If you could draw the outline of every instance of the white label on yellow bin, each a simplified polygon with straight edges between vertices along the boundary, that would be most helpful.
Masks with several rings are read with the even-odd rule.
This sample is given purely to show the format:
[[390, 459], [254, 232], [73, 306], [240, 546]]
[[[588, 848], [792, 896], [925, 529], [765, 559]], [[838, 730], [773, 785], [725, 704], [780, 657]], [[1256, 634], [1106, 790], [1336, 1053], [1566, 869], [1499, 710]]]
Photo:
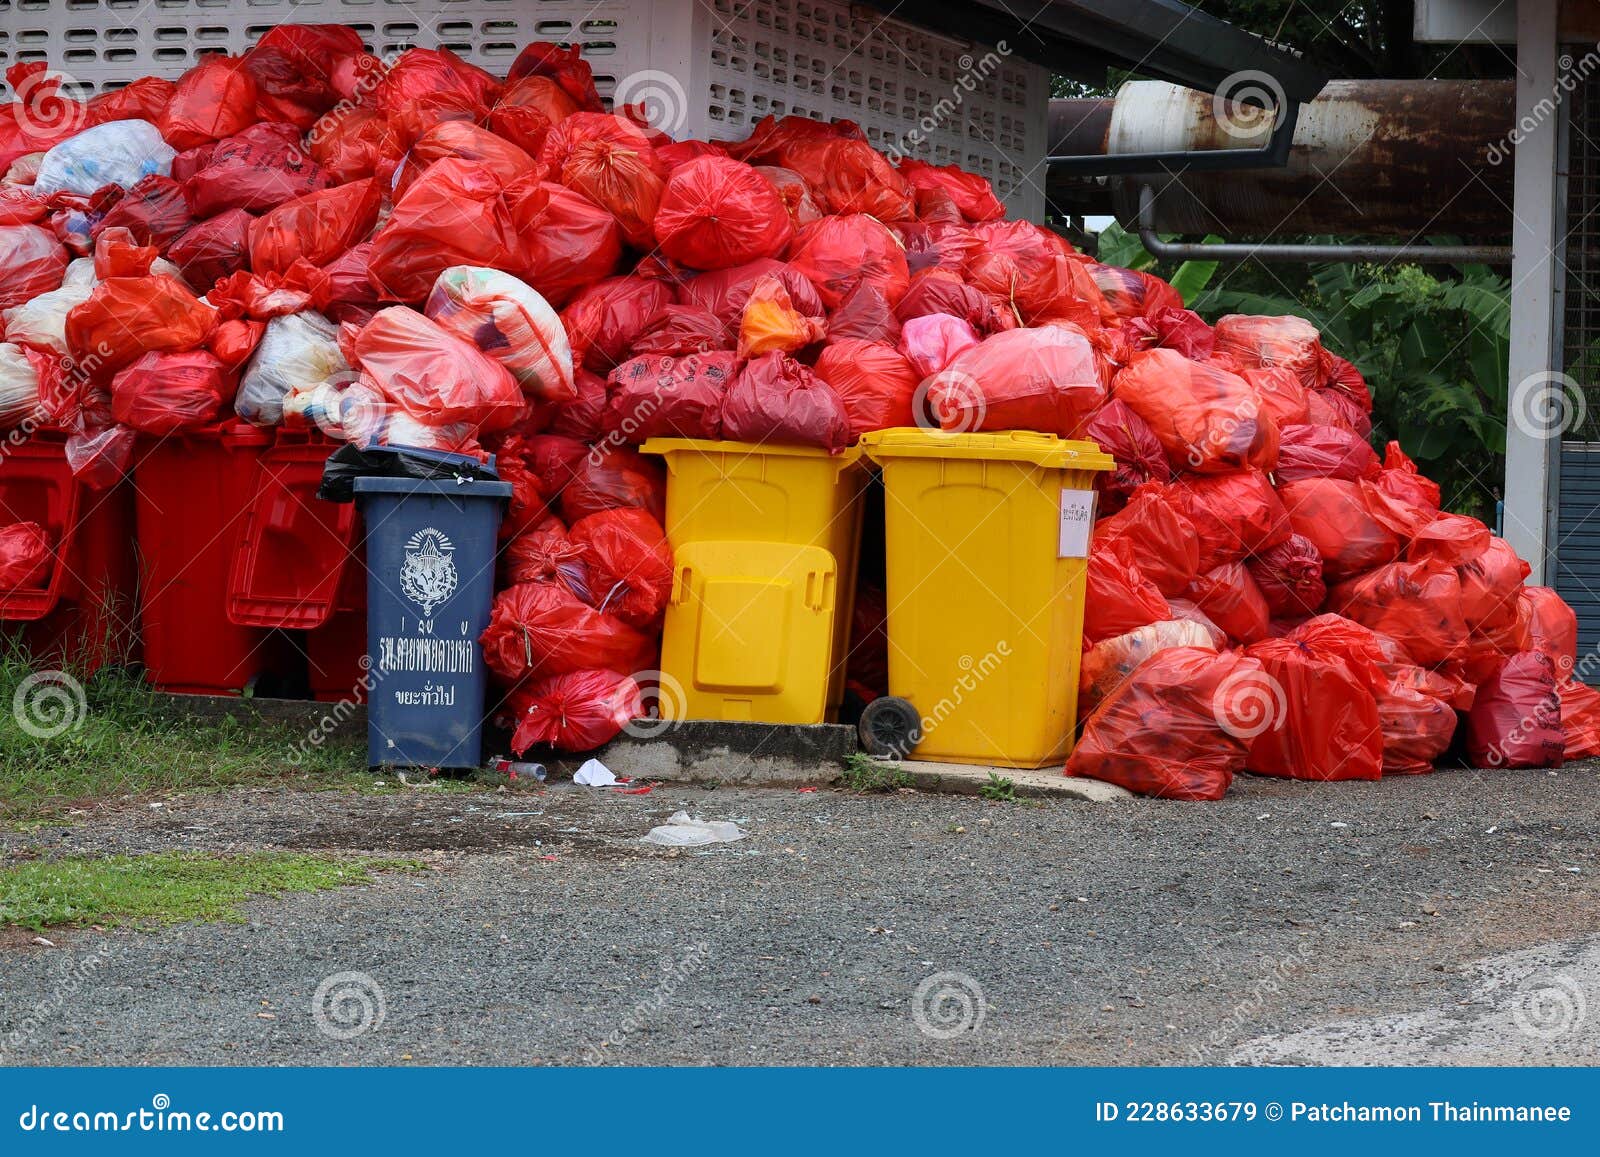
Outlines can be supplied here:
[[1060, 513], [1058, 558], [1087, 558], [1095, 516], [1097, 493], [1091, 489], [1062, 489], [1060, 500]]

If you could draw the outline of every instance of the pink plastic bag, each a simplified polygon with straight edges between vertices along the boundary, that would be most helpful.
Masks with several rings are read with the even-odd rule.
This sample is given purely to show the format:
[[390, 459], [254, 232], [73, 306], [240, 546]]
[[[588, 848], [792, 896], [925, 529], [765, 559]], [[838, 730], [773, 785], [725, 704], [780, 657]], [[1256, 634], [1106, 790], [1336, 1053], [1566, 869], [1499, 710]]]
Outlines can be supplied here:
[[968, 322], [948, 314], [933, 313], [913, 317], [903, 323], [899, 344], [900, 350], [920, 380], [941, 371], [960, 354], [979, 344], [979, 335]]
[[1480, 686], [1466, 722], [1466, 750], [1474, 766], [1494, 768], [1531, 768], [1560, 767], [1564, 761], [1565, 739], [1561, 724], [1561, 700], [1558, 694], [1554, 666], [1546, 655], [1529, 651], [1512, 655]]
[[1050, 326], [1037, 329], [1019, 329], [996, 334], [963, 352], [925, 383], [927, 412], [945, 430], [968, 432], [991, 430], [1033, 430], [1078, 439], [1089, 419], [1106, 400], [1090, 343], [1081, 331], [1071, 326]]

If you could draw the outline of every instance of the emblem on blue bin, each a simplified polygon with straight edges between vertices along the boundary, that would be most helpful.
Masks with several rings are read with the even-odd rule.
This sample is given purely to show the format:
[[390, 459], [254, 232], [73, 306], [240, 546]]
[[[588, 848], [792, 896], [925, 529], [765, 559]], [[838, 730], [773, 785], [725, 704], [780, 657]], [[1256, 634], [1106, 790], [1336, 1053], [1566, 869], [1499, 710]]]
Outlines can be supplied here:
[[449, 537], [437, 529], [430, 527], [415, 532], [407, 541], [400, 577], [401, 593], [422, 608], [423, 617], [431, 617], [437, 607], [448, 601], [457, 588], [459, 579], [453, 558], [455, 548]]

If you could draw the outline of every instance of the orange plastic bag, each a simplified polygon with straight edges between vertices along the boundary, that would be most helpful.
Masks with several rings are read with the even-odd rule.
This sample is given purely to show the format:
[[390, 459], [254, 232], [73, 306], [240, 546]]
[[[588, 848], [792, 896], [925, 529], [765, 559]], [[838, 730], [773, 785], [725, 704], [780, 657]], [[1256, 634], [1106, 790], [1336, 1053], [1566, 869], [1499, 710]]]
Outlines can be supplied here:
[[1037, 329], [1020, 329], [997, 333], [961, 353], [925, 384], [927, 409], [943, 429], [965, 432], [1020, 429], [1052, 433], [1066, 439], [1082, 437], [1085, 424], [1106, 400], [1090, 343], [1083, 333], [1074, 326], [1050, 326]]
[[1442, 513], [1432, 521], [1421, 527], [1406, 546], [1405, 557], [1409, 562], [1430, 557], [1451, 566], [1462, 566], [1482, 556], [1489, 547], [1492, 537], [1488, 528], [1477, 519], [1461, 515]]
[[1530, 647], [1547, 655], [1554, 663], [1559, 680], [1572, 677], [1577, 658], [1577, 618], [1572, 608], [1551, 588], [1540, 586], [1525, 586], [1519, 589], [1519, 598], [1527, 609], [1530, 626]]
[[1396, 640], [1418, 664], [1435, 665], [1458, 657], [1464, 652], [1468, 630], [1463, 614], [1461, 584], [1455, 570], [1436, 561], [1394, 562], [1332, 587], [1327, 603], [1329, 609]]
[[161, 115], [158, 126], [164, 139], [174, 148], [184, 150], [232, 136], [256, 122], [257, 85], [242, 58], [210, 56], [182, 76]]
[[567, 117], [553, 127], [544, 140], [539, 158], [549, 176], [610, 212], [616, 219], [628, 244], [641, 250], [650, 251], [656, 242], [653, 226], [664, 188], [665, 171], [644, 131], [627, 118], [605, 113], [579, 112]]
[[1244, 563], [1235, 561], [1223, 564], [1197, 575], [1184, 594], [1191, 601], [1237, 645], [1247, 645], [1264, 639], [1269, 635], [1270, 612], [1265, 600]]
[[507, 701], [515, 725], [511, 742], [512, 751], [519, 756], [542, 744], [567, 753], [597, 750], [616, 737], [629, 722], [645, 714], [640, 688], [632, 677], [603, 669], [585, 669], [546, 678], [512, 692]]
[[721, 414], [726, 393], [737, 372], [737, 358], [730, 351], [674, 357], [647, 355], [630, 359], [610, 372], [608, 401], [600, 423], [608, 433], [627, 443], [640, 443], [651, 437], [719, 438], [721, 431]]
[[800, 230], [791, 246], [789, 264], [815, 286], [823, 306], [830, 311], [837, 308], [854, 288], [863, 283], [875, 286], [892, 306], [897, 304], [909, 288], [910, 275], [902, 245], [889, 229], [873, 217], [861, 214], [824, 217]]
[[372, 180], [362, 180], [291, 199], [252, 223], [249, 230], [251, 269], [257, 273], [282, 273], [302, 257], [316, 267], [326, 265], [367, 237], [376, 222], [381, 202], [381, 191]]
[[1138, 489], [1122, 511], [1096, 523], [1094, 542], [1096, 547], [1110, 547], [1118, 543], [1124, 543], [1144, 576], [1168, 599], [1180, 595], [1199, 572], [1200, 558], [1200, 540], [1194, 524], [1184, 512], [1180, 495], [1162, 483], [1150, 483]]
[[[1310, 425], [1310, 395], [1290, 369], [1273, 366], [1241, 369], [1240, 375], [1254, 391], [1261, 409], [1270, 416], [1283, 435], [1290, 426]], [[1378, 467], [1373, 454], [1372, 473]]]
[[1353, 669], [1336, 648], [1308, 641], [1280, 638], [1263, 640], [1248, 648], [1246, 654], [1262, 663], [1267, 688], [1261, 728], [1252, 738], [1246, 769], [1258, 774], [1314, 781], [1377, 780], [1382, 774], [1384, 742], [1377, 701], [1363, 673]]
[[1220, 565], [1269, 548], [1288, 539], [1293, 527], [1285, 508], [1263, 473], [1256, 470], [1243, 470], [1232, 474], [1182, 476], [1171, 491], [1196, 529], [1199, 545], [1199, 569], [1203, 572]]
[[827, 329], [821, 317], [806, 317], [794, 308], [790, 295], [776, 276], [766, 275], [753, 287], [741, 318], [737, 350], [739, 358], [749, 358], [772, 352], [791, 353], [822, 340]]
[[449, 158], [432, 163], [399, 200], [385, 224], [373, 238], [374, 247], [369, 263], [369, 275], [388, 300], [422, 302], [443, 270], [456, 265], [484, 266], [515, 273], [529, 263], [504, 195], [504, 186], [490, 169], [473, 161]]
[[1228, 315], [1218, 320], [1214, 326], [1217, 353], [1229, 358], [1242, 368], [1281, 366], [1292, 370], [1305, 389], [1314, 390], [1321, 386], [1325, 372], [1325, 356], [1317, 327], [1303, 318], [1291, 315], [1276, 316]]
[[1081, 659], [1078, 710], [1079, 721], [1085, 720], [1140, 665], [1160, 652], [1173, 647], [1192, 647], [1213, 651], [1217, 649], [1210, 630], [1197, 622], [1174, 619], [1149, 623], [1120, 635], [1100, 641], [1087, 649]]
[[1220, 800], [1236, 773], [1244, 769], [1249, 747], [1249, 703], [1258, 702], [1266, 687], [1261, 663], [1236, 651], [1220, 654], [1196, 648], [1173, 646], [1144, 662], [1107, 698], [1085, 724], [1082, 735], [1067, 762], [1065, 774], [1111, 782], [1142, 795], [1181, 800]]
[[1086, 642], [1093, 644], [1169, 617], [1167, 602], [1158, 588], [1143, 575], [1128, 544], [1114, 541], [1109, 544], [1102, 540], [1092, 545], [1087, 572], [1083, 633]]
[[1325, 600], [1327, 591], [1323, 578], [1323, 564], [1316, 546], [1302, 535], [1293, 534], [1283, 542], [1256, 553], [1247, 560], [1247, 566], [1274, 619], [1291, 618], [1317, 614]]
[[1328, 579], [1335, 581], [1371, 570], [1395, 559], [1399, 553], [1399, 540], [1372, 516], [1360, 486], [1356, 483], [1334, 478], [1311, 478], [1279, 486], [1278, 492], [1294, 532], [1313, 543], [1323, 561], [1324, 572]]
[[1278, 459], [1278, 431], [1270, 416], [1263, 412], [1253, 390], [1244, 379], [1216, 365], [1194, 362], [1173, 350], [1158, 348], [1136, 353], [1114, 379], [1113, 392], [1150, 425], [1166, 451], [1170, 464], [1177, 470], [1207, 474], [1227, 473], [1247, 467], [1271, 471]]
[[192, 350], [204, 342], [217, 322], [217, 312], [171, 276], [151, 275], [139, 277], [110, 278], [98, 283], [88, 299], [68, 311], [65, 332], [68, 349], [75, 363], [104, 378], [148, 352]]
[[578, 104], [552, 79], [545, 76], [531, 75], [509, 81], [489, 113], [488, 126], [495, 134], [515, 144], [533, 156], [537, 156], [551, 128], [580, 110]]
[[552, 581], [519, 584], [496, 594], [489, 623], [480, 638], [486, 666], [503, 680], [512, 684], [529, 677], [550, 677], [588, 668], [603, 668], [624, 675], [653, 668], [654, 645], [650, 638], [614, 616], [587, 606], [564, 585]]
[[1517, 622], [1521, 585], [1531, 572], [1531, 568], [1504, 539], [1494, 537], [1478, 556], [1458, 566], [1457, 571], [1461, 581], [1463, 614], [1468, 627], [1475, 632], [1489, 632], [1506, 629]]
[[816, 377], [811, 370], [781, 352], [771, 352], [748, 361], [735, 378], [724, 399], [722, 417], [724, 438], [737, 441], [818, 446], [836, 454], [851, 443], [850, 418], [841, 397], [828, 383]]
[[1547, 656], [1529, 650], [1508, 657], [1489, 678], [1479, 684], [1475, 700], [1466, 722], [1466, 751], [1474, 766], [1482, 768], [1539, 768], [1562, 766], [1566, 740], [1562, 730], [1561, 705], [1554, 668]]
[[662, 526], [648, 512], [633, 506], [598, 512], [575, 522], [568, 533], [571, 541], [584, 549], [592, 598], [596, 608], [642, 630], [658, 629], [673, 587], [673, 557]]
[[216, 419], [233, 396], [238, 381], [210, 351], [198, 350], [177, 353], [147, 352], [114, 376], [111, 390], [112, 414], [117, 422], [144, 434], [168, 435], [202, 426]]
[[888, 344], [848, 339], [829, 343], [818, 357], [814, 368], [817, 377], [831, 385], [843, 402], [849, 419], [851, 441], [870, 431], [914, 425], [913, 400], [920, 378], [900, 352]]
[[704, 270], [730, 268], [753, 260], [779, 256], [793, 237], [793, 223], [783, 201], [771, 182], [749, 165], [722, 156], [705, 156], [674, 169], [662, 192], [653, 223], [654, 236], [664, 255], [690, 268]]
[[468, 342], [458, 338], [416, 311], [400, 306], [383, 309], [355, 335], [351, 348], [355, 361], [388, 400], [419, 422], [435, 427], [467, 422], [484, 431], [504, 429], [517, 420], [525, 405], [521, 389], [508, 370]]
[[1448, 702], [1432, 694], [1416, 689], [1403, 679], [1386, 676], [1386, 684], [1377, 698], [1379, 722], [1383, 737], [1382, 774], [1387, 775], [1413, 775], [1431, 773], [1437, 760], [1450, 747], [1458, 721], [1456, 712]]

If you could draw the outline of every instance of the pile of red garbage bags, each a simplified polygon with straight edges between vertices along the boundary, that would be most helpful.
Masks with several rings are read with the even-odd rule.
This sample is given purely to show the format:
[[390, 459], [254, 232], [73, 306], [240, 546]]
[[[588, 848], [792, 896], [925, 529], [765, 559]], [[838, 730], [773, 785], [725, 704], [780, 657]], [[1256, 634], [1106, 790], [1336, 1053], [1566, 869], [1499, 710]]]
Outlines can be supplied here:
[[[642, 710], [672, 579], [661, 466], [635, 448], [655, 435], [776, 442], [840, 451], [867, 431], [923, 423], [961, 431], [1027, 429], [1095, 440], [1114, 455], [1089, 569], [1081, 742], [1067, 769], [1160, 795], [1216, 798], [1237, 770], [1328, 779], [1423, 771], [1458, 741], [1475, 761], [1531, 766], [1600, 747], [1593, 695], [1567, 677], [1575, 655], [1570, 612], [1548, 591], [1521, 588], [1526, 567], [1478, 522], [1439, 512], [1439, 492], [1393, 444], [1381, 461], [1369, 445], [1371, 400], [1360, 374], [1299, 318], [1228, 317], [1210, 326], [1158, 277], [1098, 264], [1050, 231], [1006, 216], [987, 181], [952, 167], [885, 159], [853, 123], [767, 118], [742, 142], [672, 141], [633, 107], [607, 111], [577, 50], [533, 43], [501, 79], [443, 49], [414, 49], [380, 62], [342, 25], [275, 25], [242, 57], [211, 56], [175, 81], [147, 78], [81, 103], [63, 97], [41, 61], [7, 70], [18, 99], [0, 110], [0, 426], [64, 433], [73, 469], [91, 487], [115, 483], [142, 439], [201, 434], [228, 420], [320, 430], [338, 439], [491, 454], [515, 490], [502, 534], [501, 587], [483, 643], [517, 744], [584, 750], [606, 741]], [[50, 547], [35, 526], [0, 529], [0, 578], [39, 582]]]

